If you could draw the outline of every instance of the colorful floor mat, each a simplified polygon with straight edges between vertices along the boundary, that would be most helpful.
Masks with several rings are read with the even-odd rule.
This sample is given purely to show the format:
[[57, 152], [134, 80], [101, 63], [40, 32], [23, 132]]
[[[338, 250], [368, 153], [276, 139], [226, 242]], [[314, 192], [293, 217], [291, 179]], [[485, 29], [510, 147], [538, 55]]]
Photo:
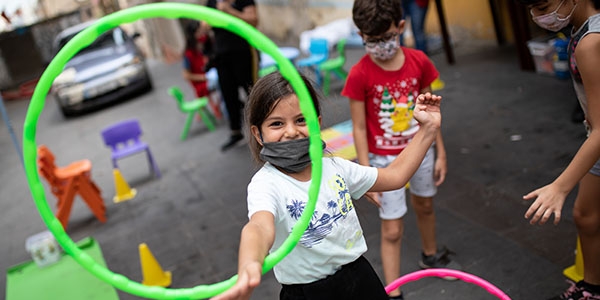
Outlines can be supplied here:
[[346, 121], [342, 122], [323, 130], [321, 133], [322, 138], [326, 143], [327, 146], [325, 151], [331, 155], [341, 157], [350, 160], [354, 161], [357, 157], [353, 141], [352, 126], [351, 119]]

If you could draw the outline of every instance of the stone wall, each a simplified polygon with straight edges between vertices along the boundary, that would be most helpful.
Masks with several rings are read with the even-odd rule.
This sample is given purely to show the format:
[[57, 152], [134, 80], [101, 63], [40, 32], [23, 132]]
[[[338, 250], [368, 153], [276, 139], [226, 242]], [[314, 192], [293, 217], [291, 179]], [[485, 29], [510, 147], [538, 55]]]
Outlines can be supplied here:
[[318, 26], [324, 25], [336, 20], [351, 17], [351, 11], [352, 1], [348, 0], [328, 1], [296, 0], [256, 0], [260, 20], [258, 29], [279, 44], [292, 45], [298, 45], [299, 41], [299, 37], [302, 32], [313, 29]]
[[12, 31], [0, 33], [0, 89], [6, 89], [13, 88], [25, 82], [36, 79], [40, 76], [51, 59], [53, 55], [52, 50], [52, 42], [57, 33], [68, 27], [82, 22], [82, 17], [79, 11], [68, 13], [24, 27], [18, 28]]

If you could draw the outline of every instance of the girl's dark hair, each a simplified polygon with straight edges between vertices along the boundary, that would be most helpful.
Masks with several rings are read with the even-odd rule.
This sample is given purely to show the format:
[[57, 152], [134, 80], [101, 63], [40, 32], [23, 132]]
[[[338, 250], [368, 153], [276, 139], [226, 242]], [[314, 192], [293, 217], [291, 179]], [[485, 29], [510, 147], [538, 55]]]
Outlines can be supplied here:
[[[185, 49], [190, 50], [194, 53], [198, 51], [197, 45], [199, 42], [196, 33], [200, 26], [200, 22], [194, 20], [189, 22], [185, 26], [184, 31], [185, 35], [186, 43]], [[213, 39], [211, 35], [207, 33], [206, 39], [202, 43], [202, 53], [207, 56], [212, 57], [214, 49], [213, 48]]]
[[518, 2], [522, 4], [527, 6], [528, 5], [534, 5], [540, 3], [548, 1], [546, 0], [516, 0], [516, 2]]
[[[546, 0], [515, 0], [518, 2], [526, 6], [531, 5], [535, 5], [544, 2], [548, 1]], [[590, 0], [593, 4], [595, 9], [600, 9], [600, 0]]]
[[192, 21], [188, 23], [187, 24], [184, 31], [186, 40], [186, 49], [191, 50], [195, 52], [196, 50], [197, 43], [196, 32], [201, 24], [197, 21]]
[[355, 0], [352, 11], [354, 24], [357, 26], [361, 33], [371, 36], [378, 36], [384, 34], [389, 29], [392, 24], [398, 25], [403, 16], [402, 5], [400, 0]]
[[[249, 145], [253, 158], [260, 163], [265, 163], [259, 156], [262, 146], [256, 140], [252, 134], [250, 129], [253, 125], [260, 129], [263, 122], [271, 113], [280, 100], [295, 93], [289, 81], [282, 76], [280, 72], [273, 72], [259, 79], [252, 88], [248, 98], [248, 102], [245, 107], [245, 114], [249, 139]], [[300, 75], [307, 88], [315, 109], [317, 116], [321, 116], [320, 100], [317, 92], [310, 81], [305, 76]]]

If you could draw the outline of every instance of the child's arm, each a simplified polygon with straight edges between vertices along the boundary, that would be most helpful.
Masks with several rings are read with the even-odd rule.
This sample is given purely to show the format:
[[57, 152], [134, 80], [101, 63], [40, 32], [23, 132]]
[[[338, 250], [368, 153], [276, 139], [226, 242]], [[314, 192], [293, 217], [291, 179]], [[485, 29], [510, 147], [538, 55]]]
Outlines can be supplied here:
[[[447, 158], [444, 144], [442, 136], [441, 130], [440, 130], [435, 140], [436, 156], [434, 170], [434, 177], [436, 186], [440, 186], [445, 180], [447, 172]], [[420, 90], [420, 94], [432, 93], [432, 89], [430, 85]]]
[[388, 167], [378, 169], [378, 176], [376, 181], [370, 191], [382, 191], [395, 190], [404, 187], [418, 168], [431, 144], [437, 137], [441, 123], [440, 102], [442, 97], [426, 93], [418, 96], [413, 115], [416, 120], [420, 122], [421, 127], [408, 145], [396, 158]]
[[258, 16], [255, 5], [249, 5], [245, 7], [241, 12], [237, 10], [232, 6], [235, 1], [233, 0], [225, 0], [221, 1], [217, 1], [217, 9], [218, 9], [231, 15], [241, 19], [251, 25], [255, 27], [258, 25]]
[[185, 69], [184, 69], [182, 75], [184, 79], [191, 81], [195, 81], [202, 82], [207, 80], [205, 74], [197, 73], [191, 73], [189, 70]]
[[259, 211], [252, 215], [249, 222], [243, 228], [240, 241], [238, 264], [238, 279], [235, 285], [228, 290], [212, 299], [217, 300], [244, 299], [249, 299], [253, 289], [260, 284], [262, 272], [262, 265], [266, 256], [274, 241], [275, 236], [274, 217], [270, 212], [264, 211]]
[[[353, 130], [353, 136], [354, 144], [357, 155], [357, 160], [360, 165], [368, 166], [370, 165], [368, 153], [368, 148], [366, 124], [365, 102], [353, 99], [350, 99], [350, 107]], [[366, 195], [368, 200], [378, 207], [382, 207], [377, 193], [367, 193]]]
[[447, 158], [444, 144], [442, 136], [441, 129], [437, 135], [435, 140], [436, 156], [434, 171], [435, 186], [440, 186], [445, 180], [447, 172]]
[[184, 54], [183, 61], [183, 68], [182, 75], [184, 79], [191, 81], [206, 81], [206, 77], [205, 74], [197, 73], [192, 73], [191, 70], [191, 62], [188, 56]]
[[586, 119], [590, 127], [589, 135], [565, 170], [551, 183], [524, 196], [523, 200], [535, 200], [525, 214], [525, 218], [530, 219], [531, 224], [539, 223], [544, 224], [554, 213], [554, 225], [560, 221], [562, 208], [567, 195], [600, 158], [600, 58], [597, 54], [600, 50], [600, 34], [589, 34], [578, 43], [575, 53], [577, 64], [583, 83], [587, 100], [587, 112]]
[[365, 103], [361, 101], [350, 99], [350, 108], [353, 130], [353, 135], [354, 145], [356, 149], [358, 163], [365, 166], [369, 166], [368, 149], [367, 137], [366, 128], [366, 120]]

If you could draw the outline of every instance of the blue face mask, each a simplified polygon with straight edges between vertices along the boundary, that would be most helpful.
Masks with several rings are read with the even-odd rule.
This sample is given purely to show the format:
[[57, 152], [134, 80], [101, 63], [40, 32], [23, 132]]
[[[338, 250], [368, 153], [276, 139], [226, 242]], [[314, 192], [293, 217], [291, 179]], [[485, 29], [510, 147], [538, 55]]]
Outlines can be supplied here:
[[[288, 173], [298, 173], [305, 169], [311, 162], [309, 154], [309, 138], [302, 138], [304, 139], [299, 139], [280, 142], [263, 143], [263, 147], [260, 153], [260, 158], [266, 161]], [[322, 140], [323, 148], [324, 150], [326, 145]]]

